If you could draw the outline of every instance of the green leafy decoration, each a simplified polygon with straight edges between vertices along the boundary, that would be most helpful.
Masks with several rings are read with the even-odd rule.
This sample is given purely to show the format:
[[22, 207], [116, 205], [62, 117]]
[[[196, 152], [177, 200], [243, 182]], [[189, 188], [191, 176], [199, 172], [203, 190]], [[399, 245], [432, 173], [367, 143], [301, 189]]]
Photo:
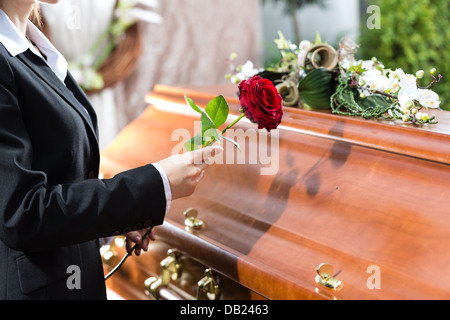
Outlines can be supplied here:
[[[330, 100], [333, 112], [334, 114], [353, 116], [360, 116], [366, 119], [380, 119], [393, 120], [395, 119], [402, 120], [405, 115], [399, 106], [399, 102], [391, 97], [380, 94], [374, 94], [367, 97], [362, 97], [356, 88], [349, 85], [349, 75], [343, 75], [341, 74], [338, 79], [339, 83], [335, 92], [332, 96]], [[436, 124], [435, 118], [434, 116], [426, 120], [416, 120], [416, 123], [421, 124]]]
[[299, 82], [299, 86], [298, 86], [300, 94], [305, 104], [312, 108], [319, 109], [330, 109], [330, 99], [333, 93], [333, 76], [332, 72], [324, 68], [319, 68], [310, 72], [303, 78]]

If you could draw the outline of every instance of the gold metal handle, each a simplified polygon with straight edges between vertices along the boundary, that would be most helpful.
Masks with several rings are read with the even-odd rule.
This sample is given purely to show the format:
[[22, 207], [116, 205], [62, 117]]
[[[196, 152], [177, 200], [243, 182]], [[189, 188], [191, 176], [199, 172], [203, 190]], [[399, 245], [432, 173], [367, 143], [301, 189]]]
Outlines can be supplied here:
[[316, 283], [329, 289], [334, 290], [339, 290], [341, 289], [343, 285], [342, 281], [341, 281], [337, 279], [333, 275], [334, 269], [332, 265], [325, 263], [321, 263], [316, 269], [317, 275], [315, 279]]
[[[171, 299], [194, 299], [194, 297], [184, 292], [182, 292], [175, 287], [169, 289], [170, 281], [180, 279], [182, 274], [182, 266], [180, 262], [180, 254], [175, 250], [168, 250], [168, 257], [161, 262], [161, 274], [159, 278], [152, 277], [147, 279], [145, 282], [145, 294], [156, 300]], [[206, 269], [204, 276], [198, 283], [197, 300], [215, 300], [219, 299], [221, 293], [219, 277], [210, 269]]]
[[171, 280], [176, 280], [181, 277], [182, 269], [182, 265], [179, 263], [178, 254], [175, 250], [169, 250], [168, 255], [161, 263], [161, 274], [159, 278], [150, 278], [145, 281], [145, 293], [150, 296], [157, 300], [159, 299], [158, 290], [163, 287], [167, 287], [170, 283]]
[[202, 229], [205, 225], [205, 224], [202, 220], [198, 219], [198, 212], [196, 209], [190, 208], [191, 209], [187, 209], [184, 213], [185, 219], [186, 217], [185, 224], [186, 227], [191, 229], [198, 230]]
[[219, 278], [215, 275], [211, 269], [207, 269], [205, 272], [205, 277], [198, 282], [197, 300], [218, 300], [220, 296], [221, 291], [219, 285]]

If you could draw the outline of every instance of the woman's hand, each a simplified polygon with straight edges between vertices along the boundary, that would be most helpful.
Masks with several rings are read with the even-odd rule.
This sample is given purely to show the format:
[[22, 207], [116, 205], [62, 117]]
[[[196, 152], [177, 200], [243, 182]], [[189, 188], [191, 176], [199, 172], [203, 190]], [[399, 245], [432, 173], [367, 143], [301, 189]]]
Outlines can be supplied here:
[[203, 178], [205, 171], [213, 161], [213, 157], [219, 154], [223, 151], [223, 148], [215, 146], [205, 148], [179, 155], [173, 156], [159, 162], [158, 163], [166, 173], [170, 184], [172, 195], [172, 200], [173, 200], [192, 195], [201, 179]]
[[[205, 171], [213, 161], [213, 157], [221, 153], [224, 150], [220, 147], [209, 147], [186, 153], [182, 155], [177, 155], [158, 162], [165, 172], [168, 178], [170, 184], [172, 195], [172, 200], [177, 199], [191, 195], [195, 190], [198, 184], [203, 177]], [[126, 249], [129, 253], [136, 243], [137, 246], [134, 252], [136, 256], [140, 256], [142, 250], [147, 252], [150, 241], [155, 241], [155, 234], [153, 229], [146, 238], [145, 235], [149, 229], [130, 232], [126, 234]]]
[[134, 252], [136, 256], [140, 256], [141, 252], [141, 250], [147, 251], [150, 241], [155, 241], [155, 238], [156, 239], [154, 230], [151, 231], [148, 236], [145, 236], [147, 232], [150, 229], [141, 229], [143, 230], [134, 231], [130, 232], [125, 235], [126, 239], [126, 252], [130, 252], [134, 245], [136, 244], [137, 246]]

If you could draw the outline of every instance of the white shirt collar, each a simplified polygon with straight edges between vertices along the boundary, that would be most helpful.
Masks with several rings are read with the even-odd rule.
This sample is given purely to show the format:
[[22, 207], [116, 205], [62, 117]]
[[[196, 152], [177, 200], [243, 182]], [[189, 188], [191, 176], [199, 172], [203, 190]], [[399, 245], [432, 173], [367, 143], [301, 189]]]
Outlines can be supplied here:
[[[27, 31], [27, 35], [47, 58], [46, 62], [60, 80], [64, 82], [67, 75], [68, 63], [62, 54], [57, 50], [40, 30], [30, 21], [28, 21]], [[31, 44], [12, 22], [3, 10], [0, 9], [0, 41], [7, 50], [12, 56], [16, 56], [24, 52], [29, 49], [35, 54], [39, 55]]]

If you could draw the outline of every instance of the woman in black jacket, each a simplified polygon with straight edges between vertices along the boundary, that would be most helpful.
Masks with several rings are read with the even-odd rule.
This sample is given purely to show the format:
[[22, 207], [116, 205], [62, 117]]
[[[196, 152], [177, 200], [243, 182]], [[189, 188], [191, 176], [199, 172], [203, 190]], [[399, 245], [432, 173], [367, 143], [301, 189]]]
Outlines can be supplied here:
[[[205, 159], [221, 148], [210, 148], [169, 158], [162, 161], [122, 173], [109, 180], [98, 180], [99, 156], [96, 115], [87, 98], [67, 70], [67, 62], [45, 37], [28, 19], [35, 7], [35, 0], [0, 0], [0, 249], [0, 299], [106, 299], [106, 294], [98, 238], [124, 234], [138, 245], [138, 250], [147, 248], [148, 240], [141, 238], [148, 228], [162, 223], [172, 200], [192, 194], [207, 167]], [[74, 265], [80, 272], [81, 287], [75, 289], [67, 285], [66, 281]], [[39, 2], [54, 4], [59, 0], [47, 0]]]

